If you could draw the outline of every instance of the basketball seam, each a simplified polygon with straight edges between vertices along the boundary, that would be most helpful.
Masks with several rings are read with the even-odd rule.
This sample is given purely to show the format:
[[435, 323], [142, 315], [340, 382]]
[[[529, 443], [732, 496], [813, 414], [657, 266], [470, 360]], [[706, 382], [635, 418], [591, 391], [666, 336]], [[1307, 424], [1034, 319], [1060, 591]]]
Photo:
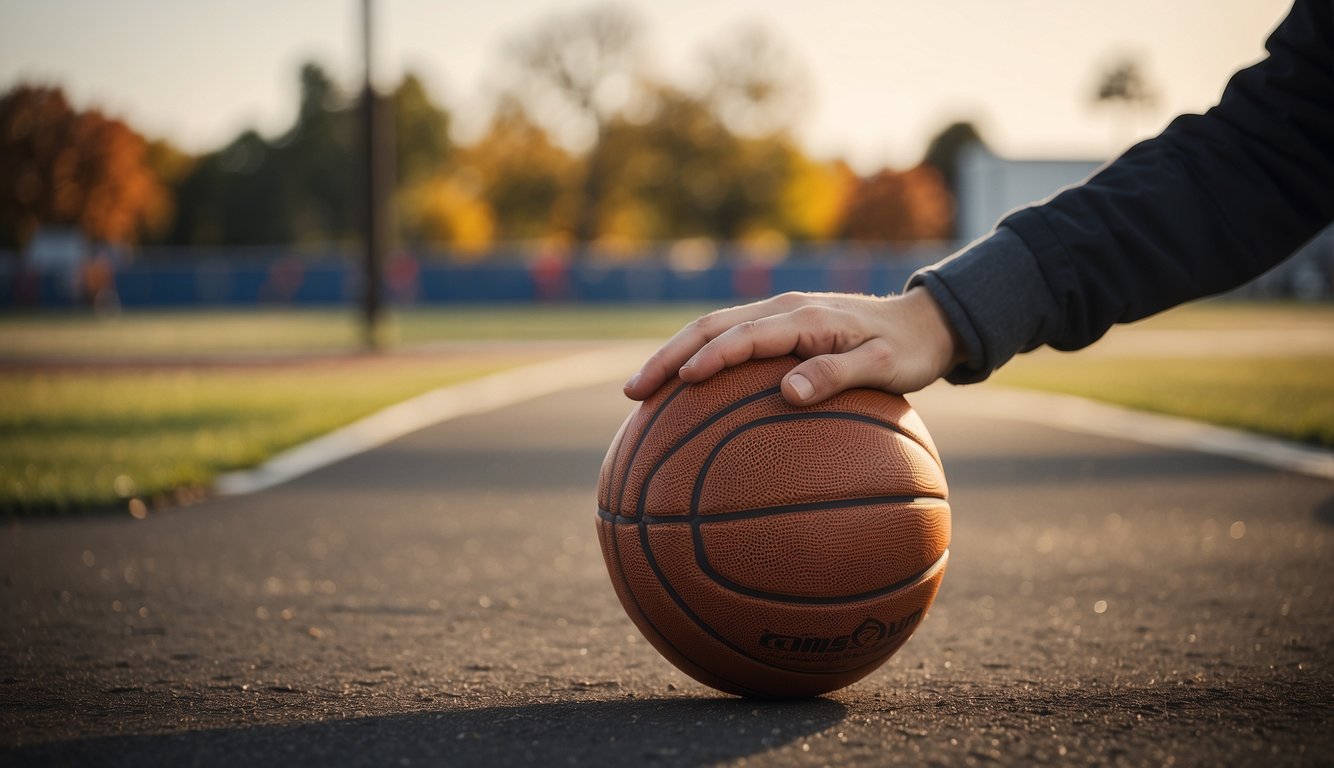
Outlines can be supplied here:
[[[637, 523], [639, 529], [642, 547], [648, 564], [664, 589], [681, 610], [694, 624], [723, 645], [740, 655], [760, 665], [788, 673], [804, 674], [818, 676], [822, 674], [783, 666], [755, 656], [724, 637], [704, 621], [688, 606], [675, 589], [671, 586], [653, 554], [648, 539], [647, 526]], [[948, 549], [942, 555], [919, 579], [929, 578], [948, 559]], [[838, 672], [837, 674], [847, 674], [875, 663], [883, 663], [883, 657], [878, 656], [862, 665]]]
[[857, 603], [885, 596], [906, 588], [919, 580], [934, 568], [940, 561], [934, 561], [919, 572], [888, 586], [848, 596], [822, 597], [815, 597], [767, 592], [742, 585], [717, 572], [702, 553], [703, 543], [699, 525], [693, 525], [692, 530], [692, 538], [695, 548], [697, 565], [703, 573], [724, 588], [736, 593], [780, 603], [807, 605], [844, 605]]
[[627, 485], [631, 475], [635, 459], [650, 430], [657, 420], [675, 398], [687, 388], [687, 384], [683, 383], [665, 398], [642, 428], [636, 439], [635, 444], [627, 461], [625, 475], [621, 480], [621, 485], [616, 502], [616, 510], [621, 510]]
[[[884, 596], [908, 587], [922, 578], [938, 565], [944, 554], [918, 572], [890, 585], [849, 596], [821, 596], [817, 597], [785, 594], [754, 589], [738, 583], [718, 572], [702, 554], [703, 547], [701, 525], [722, 522], [711, 518], [681, 519], [644, 520], [641, 524], [645, 526], [653, 525], [690, 524], [692, 528], [692, 538], [695, 549], [696, 563], [704, 574], [724, 588], [737, 593], [781, 603], [824, 605], [837, 605], [861, 602]], [[620, 519], [599, 507], [598, 515], [601, 520], [613, 523], [632, 523], [627, 519]], [[801, 512], [862, 506], [862, 504], [841, 504], [836, 506], [797, 510], [777, 514], [791, 514]], [[870, 501], [884, 503], [883, 499], [900, 497], [881, 497]]]
[[[642, 429], [627, 463], [617, 499], [615, 514], [599, 507], [597, 516], [610, 523], [615, 557], [624, 583], [638, 612], [659, 637], [683, 659], [707, 674], [743, 690], [752, 690], [693, 662], [659, 629], [644, 610], [632, 588], [619, 549], [619, 538], [615, 533], [617, 525], [631, 523], [638, 526], [642, 550], [646, 561], [661, 587], [689, 620], [719, 643], [758, 665], [795, 675], [821, 677], [822, 673], [786, 667], [755, 656], [722, 636], [693, 611], [670, 583], [654, 555], [648, 537], [648, 525], [643, 514], [648, 488], [656, 473], [673, 454], [723, 417], [755, 401], [781, 393], [779, 386], [766, 389], [735, 402], [716, 412], [673, 444], [647, 473], [638, 490], [637, 520], [620, 514], [634, 461], [651, 428], [667, 407], [688, 385], [682, 384], [666, 398]], [[761, 418], [743, 425], [723, 439], [723, 443], [748, 428], [794, 419], [838, 418], [879, 425], [903, 436], [931, 455], [931, 451], [919, 440], [894, 424], [859, 414], [843, 412], [818, 412], [781, 415]], [[692, 498], [689, 520], [699, 519], [698, 502], [704, 477], [721, 444], [708, 457], [697, 481]], [[933, 576], [948, 558], [948, 548], [932, 565], [898, 588], [905, 589]], [[886, 657], [878, 654], [866, 663], [836, 673], [842, 675], [882, 664]], [[725, 589], [731, 588], [724, 584], [710, 566], [704, 573]], [[701, 548], [695, 544], [697, 564]], [[701, 522], [714, 522], [714, 515], [709, 517]], [[698, 534], [698, 524], [692, 528]], [[892, 594], [893, 588], [883, 594]]]
[[[616, 532], [617, 517], [613, 516], [609, 530], [614, 558], [622, 582], [637, 612], [660, 639], [675, 652], [678, 658], [738, 690], [754, 695], [762, 695], [761, 693], [710, 670], [706, 669], [690, 659], [656, 624], [642, 606], [629, 579], [619, 547], [619, 537]], [[627, 463], [617, 500], [617, 510], [621, 507], [635, 457], [654, 423], [676, 396], [687, 388], [684, 382], [664, 400], [641, 430]], [[646, 559], [655, 573], [655, 577], [676, 601], [676, 597], [667, 586], [646, 547], [645, 551]], [[620, 451], [624, 443], [624, 434], [613, 459], [612, 474], [619, 463]], [[642, 498], [643, 490], [641, 486], [640, 493]]]
[[724, 417], [750, 404], [769, 397], [781, 394], [781, 388], [776, 386], [755, 393], [732, 403], [717, 411], [680, 438], [663, 454], [646, 475], [640, 487], [639, 498], [636, 508], [636, 516], [643, 518], [648, 488], [656, 474], [675, 453]]
[[798, 604], [844, 604], [860, 602], [893, 593], [914, 582], [933, 567], [934, 563], [908, 578], [887, 586], [850, 596], [818, 598], [767, 592], [744, 586], [718, 572], [707, 557], [702, 537], [701, 522], [718, 522], [720, 516], [710, 515], [705, 519], [701, 517], [699, 510], [704, 484], [713, 463], [729, 443], [750, 430], [769, 425], [793, 421], [840, 420], [860, 422], [882, 427], [907, 438], [915, 445], [920, 445], [894, 424], [865, 415], [847, 412], [800, 412], [779, 414], [759, 418], [738, 426], [719, 440], [700, 467], [691, 500], [689, 515], [692, 525], [692, 541], [696, 562], [701, 571], [721, 586], [736, 593], [769, 600]]
[[[688, 514], [674, 515], [645, 515], [638, 518], [648, 525], [685, 524], [697, 518], [702, 524], [752, 518], [864, 506], [886, 505], [891, 504], [937, 506], [934, 502], [947, 502], [944, 497], [925, 495], [921, 496], [895, 495], [890, 496], [856, 497], [738, 510], [729, 512], [694, 516]], [[610, 520], [617, 516], [613, 511], [604, 507], [598, 507], [598, 514], [604, 519]], [[625, 518], [630, 522], [637, 518]]]
[[778, 414], [759, 418], [738, 426], [719, 440], [701, 465], [692, 494], [689, 513], [691, 517], [698, 516], [703, 487], [708, 471], [722, 450], [734, 439], [747, 431], [762, 426], [790, 421], [813, 420], [841, 420], [861, 422], [883, 427], [897, 434], [907, 437], [915, 445], [921, 445], [892, 423], [859, 414], [846, 412], [799, 412]]

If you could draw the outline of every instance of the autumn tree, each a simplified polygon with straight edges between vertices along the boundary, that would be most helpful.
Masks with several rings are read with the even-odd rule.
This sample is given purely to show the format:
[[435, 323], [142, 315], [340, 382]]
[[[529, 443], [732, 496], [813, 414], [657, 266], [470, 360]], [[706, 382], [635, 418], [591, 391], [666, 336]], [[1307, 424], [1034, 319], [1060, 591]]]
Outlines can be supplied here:
[[149, 166], [146, 140], [124, 123], [95, 110], [75, 111], [59, 88], [18, 85], [0, 98], [0, 238], [11, 247], [22, 247], [41, 226], [75, 226], [88, 237], [112, 243], [133, 243], [163, 214], [166, 200], [163, 188]]
[[460, 153], [459, 166], [466, 173], [475, 174], [484, 196], [494, 213], [498, 238], [505, 239], [538, 239], [560, 231], [569, 232], [577, 201], [578, 167], [576, 159], [553, 142], [546, 132], [529, 117], [521, 105], [511, 100], [503, 100], [492, 119], [487, 133], [476, 143]]
[[842, 236], [846, 239], [888, 242], [943, 240], [950, 237], [952, 210], [951, 200], [940, 172], [933, 167], [923, 164], [906, 171], [883, 170], [859, 181], [849, 196], [843, 219]]
[[510, 88], [527, 112], [559, 136], [572, 137], [588, 147], [572, 227], [572, 236], [581, 243], [595, 239], [604, 191], [614, 167], [605, 151], [606, 133], [637, 87], [640, 52], [641, 28], [637, 19], [617, 6], [598, 6], [582, 12], [549, 18], [532, 33], [513, 42], [510, 47]]

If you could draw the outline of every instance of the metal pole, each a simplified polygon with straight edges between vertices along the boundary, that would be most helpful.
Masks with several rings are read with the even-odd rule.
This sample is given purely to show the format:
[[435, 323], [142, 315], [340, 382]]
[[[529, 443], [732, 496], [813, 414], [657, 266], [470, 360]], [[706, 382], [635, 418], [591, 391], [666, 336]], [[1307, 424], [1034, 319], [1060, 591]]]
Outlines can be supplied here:
[[377, 110], [377, 100], [372, 77], [373, 71], [373, 0], [362, 0], [363, 62], [362, 116], [364, 205], [364, 289], [362, 299], [363, 327], [363, 344], [369, 350], [379, 349], [379, 325], [381, 318], [382, 266], [386, 247], [385, 237], [387, 233], [383, 216], [384, 198], [381, 179]]

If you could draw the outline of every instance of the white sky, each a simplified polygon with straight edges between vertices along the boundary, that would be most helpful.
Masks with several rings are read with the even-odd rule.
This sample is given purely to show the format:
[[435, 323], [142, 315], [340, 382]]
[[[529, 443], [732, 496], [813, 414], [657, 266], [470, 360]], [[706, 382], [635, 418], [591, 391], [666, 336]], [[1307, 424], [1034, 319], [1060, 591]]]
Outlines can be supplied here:
[[[1263, 56], [1263, 40], [1288, 10], [1289, 0], [830, 0], [635, 0], [622, 3], [644, 19], [653, 68], [673, 82], [686, 83], [701, 45], [721, 39], [743, 22], [759, 21], [775, 32], [806, 64], [814, 90], [797, 135], [818, 157], [846, 156], [861, 170], [916, 163], [931, 135], [955, 118], [973, 119], [994, 148], [1013, 157], [1105, 157], [1135, 138], [1157, 132], [1174, 114], [1210, 107], [1233, 71]], [[249, 126], [271, 135], [289, 126], [296, 101], [298, 65], [315, 58], [348, 87], [358, 73], [360, 0], [0, 0], [0, 89], [22, 79], [62, 84], [79, 106], [99, 105], [151, 135], [162, 135], [193, 151], [215, 148]], [[454, 111], [464, 129], [483, 122], [490, 106], [484, 96], [506, 42], [554, 13], [587, 7], [563, 0], [377, 0], [379, 62], [382, 82], [393, 82], [407, 67], [420, 73], [435, 97]], [[1089, 103], [1101, 67], [1125, 53], [1138, 58], [1159, 98], [1131, 129]]]

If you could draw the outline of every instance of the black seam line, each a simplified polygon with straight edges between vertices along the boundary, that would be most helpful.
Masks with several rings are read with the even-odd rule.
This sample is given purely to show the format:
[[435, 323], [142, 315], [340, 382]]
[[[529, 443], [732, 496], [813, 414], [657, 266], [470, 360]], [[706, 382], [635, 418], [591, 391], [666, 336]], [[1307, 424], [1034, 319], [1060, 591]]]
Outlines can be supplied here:
[[[639, 526], [642, 550], [645, 558], [660, 585], [677, 605], [690, 619], [696, 625], [725, 646], [742, 655], [764, 665], [779, 669], [784, 669], [756, 659], [728, 641], [706, 624], [688, 607], [680, 596], [670, 585], [652, 553], [646, 527]], [[639, 612], [659, 636], [681, 657], [708, 674], [741, 690], [756, 693], [752, 687], [741, 685], [715, 669], [707, 667], [701, 662], [682, 652], [669, 636], [661, 631], [639, 604], [638, 599], [634, 598]], [[623, 578], [629, 588], [629, 580], [622, 563], [621, 568]], [[614, 525], [610, 528], [614, 534], [616, 529]], [[619, 563], [619, 548], [617, 554]]]
[[[878, 505], [928, 505], [937, 506], [936, 502], [945, 502], [944, 497], [932, 496], [892, 495], [884, 496], [839, 499], [741, 510], [731, 512], [710, 514], [697, 514], [688, 519], [696, 526], [704, 524], [777, 515]], [[674, 521], [672, 516], [651, 516], [644, 517], [644, 523], [649, 524]]]
[[[712, 669], [707, 668], [682, 651], [672, 639], [661, 630], [641, 605], [628, 576], [619, 549], [619, 536], [616, 535], [616, 516], [607, 517], [603, 515], [603, 510], [599, 509], [599, 517], [614, 524], [608, 528], [608, 534], [612, 540], [612, 546], [617, 568], [626, 591], [640, 616], [658, 637], [682, 659], [697, 667], [702, 671], [732, 686], [737, 690], [753, 695], [763, 695], [748, 686], [742, 685]], [[651, 563], [659, 582], [666, 586], [661, 573], [657, 570], [656, 564]], [[652, 560], [645, 543], [644, 547], [646, 559]]]
[[[840, 499], [739, 510], [725, 513], [703, 514], [693, 517], [686, 514], [674, 515], [643, 515], [642, 522], [648, 525], [679, 524], [706, 525], [711, 523], [795, 513], [880, 505], [947, 506], [945, 497], [931, 496], [891, 495]], [[600, 506], [597, 511], [601, 518], [610, 522], [638, 523], [642, 518], [620, 517]]]
[[[712, 464], [729, 443], [749, 430], [770, 424], [801, 420], [845, 420], [866, 423], [886, 428], [916, 444], [913, 439], [892, 423], [859, 414], [844, 412], [805, 413], [800, 412], [775, 415], [754, 420], [738, 427], [720, 440], [700, 468], [692, 495], [690, 510], [693, 546], [696, 562], [701, 571], [726, 589], [736, 593], [769, 600], [794, 604], [842, 604], [859, 602], [892, 593], [910, 584], [932, 568], [934, 564], [906, 579], [889, 586], [849, 596], [818, 598], [772, 593], [744, 586], [720, 574], [712, 565], [707, 556], [701, 531], [699, 509], [704, 483]], [[708, 523], [719, 518], [708, 516]]]
[[[616, 525], [608, 526], [608, 534], [611, 539], [613, 558], [626, 594], [628, 595], [637, 612], [659, 638], [679, 656], [686, 658], [685, 654], [659, 628], [642, 606], [630, 581], [620, 551]], [[672, 400], [686, 387], [683, 383], [664, 400], [641, 431], [633, 450], [637, 452], [653, 423]], [[616, 503], [619, 508], [633, 465], [633, 453], [626, 466], [625, 473]], [[625, 435], [623, 434], [617, 446], [612, 466], [613, 476], [619, 461], [619, 455], [624, 446]], [[616, 518], [603, 515], [603, 510], [599, 507], [599, 517], [614, 523]]]
[[[692, 520], [682, 517], [662, 517], [642, 521], [644, 525], [679, 524], [692, 524], [697, 565], [704, 574], [724, 588], [737, 593], [781, 603], [829, 605], [860, 602], [890, 594], [913, 585], [939, 565], [941, 558], [933, 562], [920, 571], [893, 584], [853, 595], [811, 597], [758, 590], [741, 584], [718, 572], [701, 553], [703, 549], [701, 526], [715, 522], [714, 515]], [[603, 520], [615, 524], [634, 524], [634, 520], [617, 517], [600, 508], [597, 515]], [[885, 503], [884, 499], [890, 499], [890, 504], [915, 501], [914, 497], [880, 497], [879, 499], [863, 500], [847, 500], [854, 502], [866, 501], [870, 504]], [[840, 505], [844, 507], [863, 506], [858, 503]], [[768, 510], [750, 510], [751, 513], [762, 513]], [[931, 496], [932, 501], [939, 500]]]
[[[648, 526], [639, 525], [641, 544], [646, 560], [663, 588], [680, 609], [694, 624], [727, 648], [759, 665], [789, 673], [814, 674], [806, 670], [787, 667], [764, 659], [759, 658], [728, 640], [698, 616], [670, 584], [653, 554], [648, 537]], [[919, 579], [930, 578], [934, 573], [948, 559], [948, 549]], [[883, 659], [878, 656], [873, 660], [837, 674], [846, 674]]]
[[615, 508], [621, 510], [627, 485], [633, 469], [635, 459], [651, 428], [667, 407], [681, 392], [685, 391], [687, 384], [683, 383], [666, 397], [642, 428], [628, 459], [617, 498]]
[[[794, 604], [837, 605], [861, 602], [889, 595], [912, 586], [938, 567], [945, 555], [914, 574], [891, 585], [851, 595], [819, 597], [783, 594], [755, 589], [738, 583], [717, 572], [704, 557], [697, 558], [698, 564], [702, 571], [721, 586], [736, 593], [782, 603]], [[702, 543], [699, 529], [695, 528], [697, 554]]]
[[758, 658], [725, 638], [711, 626], [702, 620], [686, 603], [676, 590], [672, 587], [653, 554], [649, 540], [647, 526], [639, 525], [639, 531], [642, 548], [647, 562], [665, 591], [683, 613], [699, 628], [729, 650], [762, 666], [786, 672], [791, 671], [780, 665]]
[[[706, 673], [745, 692], [758, 693], [748, 686], [742, 685], [714, 670], [705, 668], [682, 651], [657, 625], [641, 604], [629, 579], [619, 547], [619, 538], [616, 534], [615, 515], [606, 516], [603, 509], [598, 508], [599, 517], [613, 523], [609, 528], [614, 558], [623, 584], [638, 613], [658, 637], [680, 657], [688, 660]], [[642, 429], [627, 464], [617, 501], [617, 509], [621, 507], [635, 457], [652, 426], [667, 407], [688, 386], [684, 383], [666, 397]], [[656, 578], [678, 605], [682, 605], [678, 595], [667, 586], [664, 577], [653, 558], [645, 536], [641, 541], [646, 559], [655, 573]], [[647, 484], [643, 484], [639, 492], [642, 499]], [[613, 474], [619, 461], [613, 461]], [[617, 460], [622, 445], [617, 446]], [[641, 536], [646, 531], [641, 527]]]
[[789, 421], [808, 420], [844, 420], [861, 422], [883, 427], [903, 436], [915, 445], [921, 446], [895, 424], [859, 414], [844, 412], [798, 412], [773, 415], [753, 420], [736, 428], [722, 438], [712, 450], [700, 468], [692, 494], [690, 509], [690, 517], [697, 517], [704, 483], [709, 469], [723, 449], [733, 440], [745, 432], [761, 426]]
[[665, 452], [649, 471], [640, 487], [639, 499], [636, 508], [637, 516], [642, 519], [649, 485], [661, 467], [677, 452], [701, 433], [726, 416], [752, 403], [782, 393], [779, 385], [760, 391], [732, 403], [715, 413], [684, 435]]

